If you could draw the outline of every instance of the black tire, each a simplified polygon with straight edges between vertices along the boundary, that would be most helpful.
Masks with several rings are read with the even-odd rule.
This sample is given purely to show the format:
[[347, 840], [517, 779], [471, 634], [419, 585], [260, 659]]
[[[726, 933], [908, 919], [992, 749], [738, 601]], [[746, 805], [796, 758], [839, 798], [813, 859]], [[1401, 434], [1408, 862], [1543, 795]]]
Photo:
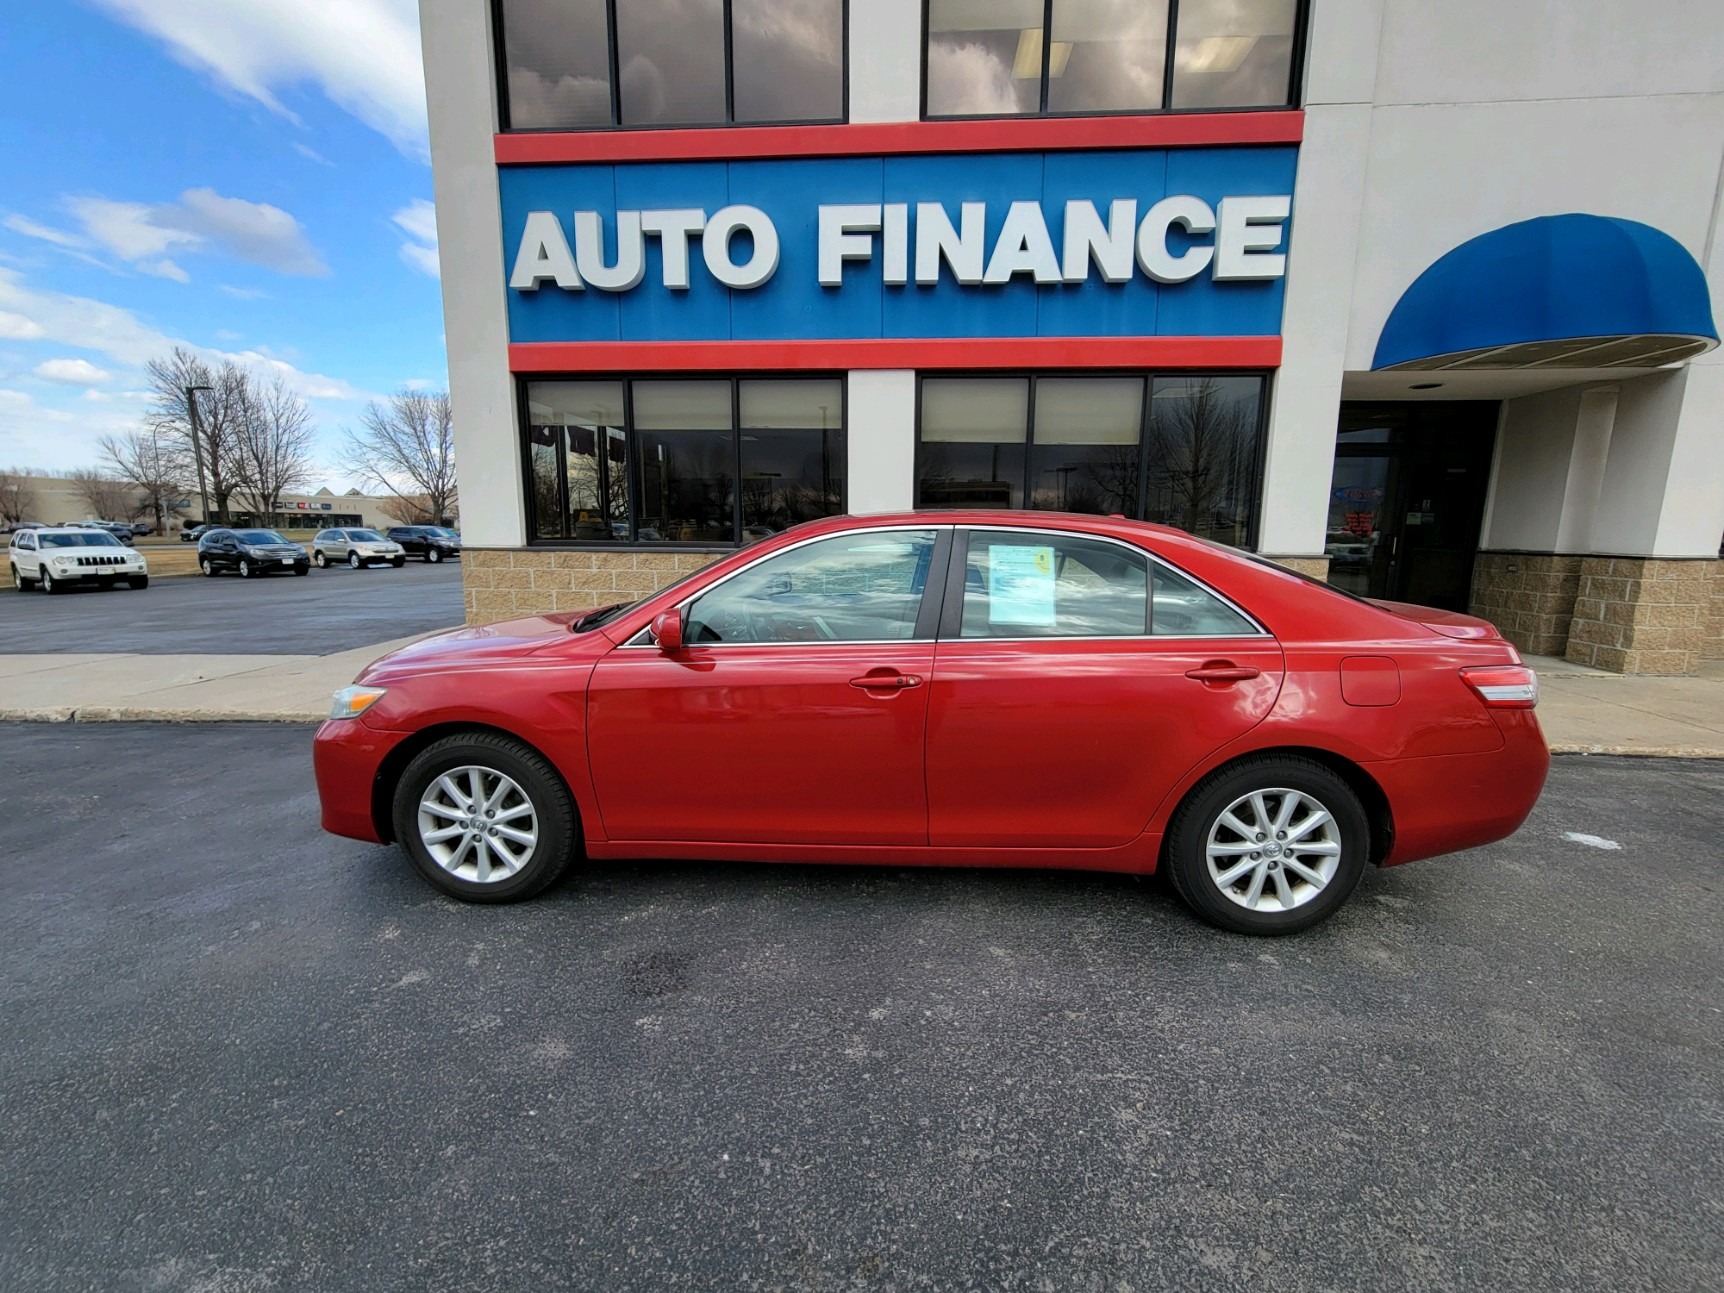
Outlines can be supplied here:
[[18, 567], [14, 564], [11, 569], [15, 590], [22, 592], [30, 591], [35, 588], [37, 581], [23, 576]]
[[199, 558], [199, 566], [202, 573], [205, 577], [214, 577], [215, 571], [213, 564], [207, 556]]
[[403, 568], [407, 562], [404, 556], [393, 559], [391, 563], [394, 568], [399, 569]]
[[64, 591], [64, 584], [55, 581], [50, 571], [43, 569], [40, 575], [39, 585], [43, 593], [51, 595], [59, 594]]
[[361, 569], [363, 564], [359, 555], [357, 552], [349, 552], [348, 564], [352, 569], [357, 570]]
[[[465, 902], [504, 903], [531, 899], [552, 884], [570, 864], [579, 839], [577, 810], [566, 784], [548, 761], [530, 747], [510, 737], [489, 733], [468, 733], [442, 738], [419, 753], [410, 763], [395, 787], [392, 808], [395, 837], [422, 876], [440, 891]], [[502, 773], [515, 782], [531, 805], [538, 824], [538, 841], [520, 870], [507, 879], [485, 883], [460, 877], [443, 868], [432, 856], [419, 831], [418, 807], [429, 786], [443, 773], [469, 765]]]
[[297, 576], [307, 576], [309, 573], [309, 564], [305, 565], [296, 565], [294, 568], [294, 574]]
[[248, 579], [252, 577], [253, 573], [253, 568], [247, 559], [242, 558], [238, 563], [238, 570], [239, 576], [243, 579]]
[[327, 568], [327, 561], [325, 555], [322, 551], [317, 551], [312, 558], [319, 569]]
[[[1319, 762], [1301, 756], [1272, 754], [1248, 757], [1218, 770], [1196, 786], [1172, 817], [1163, 859], [1173, 888], [1197, 916], [1211, 924], [1237, 933], [1275, 936], [1300, 932], [1325, 920], [1346, 901], [1362, 876], [1369, 853], [1371, 836], [1368, 817], [1357, 795], [1341, 776]], [[1228, 848], [1247, 848], [1261, 833], [1246, 837], [1220, 824], [1224, 812], [1255, 792], [1266, 792], [1265, 805], [1276, 809], [1282, 801], [1272, 796], [1277, 791], [1294, 791], [1319, 805], [1332, 819], [1340, 851], [1332, 874], [1320, 889], [1288, 910], [1255, 910], [1226, 894], [1209, 867], [1208, 847], [1212, 832], [1222, 831]], [[1310, 886], [1278, 860], [1260, 861], [1267, 878], [1292, 877], [1288, 890], [1296, 897]], [[1322, 866], [1321, 860], [1307, 855], [1293, 858], [1299, 866]], [[1265, 838], [1265, 853], [1279, 854], [1287, 847]], [[1250, 852], [1240, 855], [1239, 866], [1258, 855]], [[1251, 883], [1248, 875], [1229, 888]]]
[[149, 577], [145, 574], [140, 576], [130, 576], [127, 580], [128, 586], [133, 590], [143, 590], [147, 588], [149, 583]]
[[429, 548], [425, 555], [425, 559], [428, 564], [437, 564], [441, 562], [443, 558], [441, 551], [435, 548]]

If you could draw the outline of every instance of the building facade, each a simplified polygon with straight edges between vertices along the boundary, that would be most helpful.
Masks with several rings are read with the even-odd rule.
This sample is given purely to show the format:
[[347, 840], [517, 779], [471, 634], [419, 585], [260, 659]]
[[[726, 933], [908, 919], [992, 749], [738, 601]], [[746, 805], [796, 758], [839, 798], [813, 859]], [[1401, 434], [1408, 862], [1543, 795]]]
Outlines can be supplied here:
[[991, 506], [1125, 513], [1257, 551], [1353, 592], [1487, 614], [1522, 648], [1624, 672], [1687, 673], [1724, 649], [1724, 368], [1711, 301], [1723, 283], [1724, 10], [1710, 0], [1524, 0], [495, 0], [421, 0], [470, 621], [631, 600], [751, 539], [828, 512]]

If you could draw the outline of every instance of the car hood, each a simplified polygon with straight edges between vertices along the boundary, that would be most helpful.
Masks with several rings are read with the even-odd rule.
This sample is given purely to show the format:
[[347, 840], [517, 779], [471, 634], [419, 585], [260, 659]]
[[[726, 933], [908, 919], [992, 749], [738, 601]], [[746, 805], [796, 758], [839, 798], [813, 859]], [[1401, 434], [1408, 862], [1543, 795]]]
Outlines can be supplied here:
[[463, 628], [433, 635], [411, 643], [371, 663], [357, 679], [361, 682], [373, 682], [391, 676], [441, 670], [470, 668], [516, 661], [552, 643], [569, 641], [569, 624], [577, 617], [574, 612], [521, 618], [479, 627]]

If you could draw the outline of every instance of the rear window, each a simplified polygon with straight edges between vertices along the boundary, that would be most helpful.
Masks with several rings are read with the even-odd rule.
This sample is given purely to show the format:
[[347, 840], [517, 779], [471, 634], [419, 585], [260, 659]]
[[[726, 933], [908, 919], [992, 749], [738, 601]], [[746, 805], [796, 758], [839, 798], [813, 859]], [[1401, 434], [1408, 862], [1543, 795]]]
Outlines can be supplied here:
[[106, 547], [122, 547], [112, 535], [102, 531], [88, 531], [74, 534], [42, 534], [40, 537], [43, 548]]

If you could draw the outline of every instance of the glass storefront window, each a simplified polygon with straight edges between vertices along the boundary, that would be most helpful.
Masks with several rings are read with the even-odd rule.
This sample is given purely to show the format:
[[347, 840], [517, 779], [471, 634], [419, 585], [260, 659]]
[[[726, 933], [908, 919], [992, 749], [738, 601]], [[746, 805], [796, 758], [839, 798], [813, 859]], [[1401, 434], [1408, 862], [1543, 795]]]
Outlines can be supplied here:
[[526, 387], [530, 533], [535, 540], [724, 546], [763, 538], [799, 522], [844, 511], [846, 458], [843, 382], [836, 378], [759, 379], [699, 378], [529, 382]]
[[1105, 376], [1042, 376], [929, 377], [922, 381], [915, 498], [917, 508], [1022, 508], [1123, 515], [1171, 525], [1246, 549], [1254, 540], [1261, 471], [1263, 377], [1257, 375]]
[[[1298, 0], [1150, 0], [927, 0], [924, 115], [929, 118], [1140, 112], [1185, 109], [1219, 110], [1293, 105], [1292, 73], [1298, 34]], [[1171, 85], [1168, 81], [1170, 24], [1174, 25]]]
[[653, 0], [501, 0], [498, 7], [503, 65], [503, 127], [518, 130], [567, 130], [701, 126], [783, 122], [839, 122], [846, 118], [844, 0]]

